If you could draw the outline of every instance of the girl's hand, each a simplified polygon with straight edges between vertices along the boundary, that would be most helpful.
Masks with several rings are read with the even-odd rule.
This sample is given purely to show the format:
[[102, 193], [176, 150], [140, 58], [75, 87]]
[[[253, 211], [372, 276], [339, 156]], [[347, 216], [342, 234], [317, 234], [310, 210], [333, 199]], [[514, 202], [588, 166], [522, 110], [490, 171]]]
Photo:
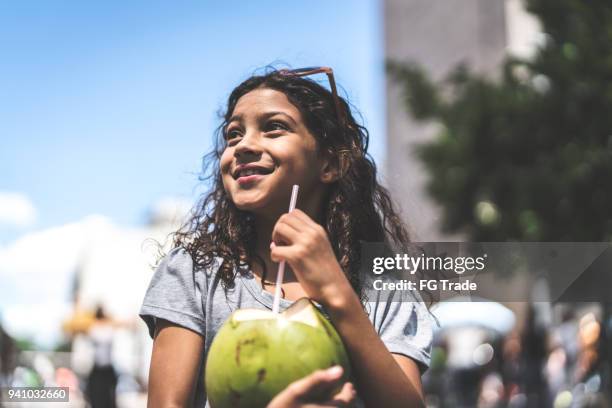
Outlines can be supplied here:
[[292, 383], [274, 398], [266, 408], [304, 408], [349, 407], [353, 406], [356, 395], [355, 389], [351, 383], [345, 383], [339, 393], [333, 396], [329, 396], [333, 389], [341, 385], [342, 367], [336, 366], [326, 370], [319, 370], [310, 375]]
[[345, 291], [350, 285], [336, 258], [325, 230], [301, 210], [297, 209], [282, 215], [277, 222], [272, 232], [271, 259], [275, 262], [286, 261], [290, 266], [309, 297], [324, 305], [328, 305], [334, 298]]

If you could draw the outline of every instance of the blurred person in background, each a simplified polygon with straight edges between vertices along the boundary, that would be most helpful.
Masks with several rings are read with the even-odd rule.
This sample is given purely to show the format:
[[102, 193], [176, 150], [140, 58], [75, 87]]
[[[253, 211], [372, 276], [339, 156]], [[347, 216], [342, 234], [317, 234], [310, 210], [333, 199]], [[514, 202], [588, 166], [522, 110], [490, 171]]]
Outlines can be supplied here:
[[113, 338], [115, 329], [115, 323], [107, 317], [102, 306], [97, 306], [95, 314], [95, 319], [88, 331], [88, 336], [94, 348], [94, 362], [93, 367], [89, 375], [86, 388], [86, 396], [93, 408], [101, 407], [112, 408], [116, 407], [116, 402], [115, 395], [118, 377], [112, 363]]
[[13, 373], [16, 366], [17, 354], [17, 348], [14, 340], [4, 330], [0, 324], [0, 386], [11, 386]]

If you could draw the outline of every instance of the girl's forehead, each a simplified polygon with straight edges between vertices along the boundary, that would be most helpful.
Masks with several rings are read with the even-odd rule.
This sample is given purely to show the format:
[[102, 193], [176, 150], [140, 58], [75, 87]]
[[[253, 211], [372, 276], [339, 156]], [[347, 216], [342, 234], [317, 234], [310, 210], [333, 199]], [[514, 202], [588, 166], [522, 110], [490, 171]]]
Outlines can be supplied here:
[[232, 116], [238, 116], [259, 115], [274, 111], [286, 113], [296, 119], [300, 119], [300, 112], [289, 100], [285, 94], [277, 90], [266, 88], [260, 88], [249, 92], [239, 98], [234, 108]]

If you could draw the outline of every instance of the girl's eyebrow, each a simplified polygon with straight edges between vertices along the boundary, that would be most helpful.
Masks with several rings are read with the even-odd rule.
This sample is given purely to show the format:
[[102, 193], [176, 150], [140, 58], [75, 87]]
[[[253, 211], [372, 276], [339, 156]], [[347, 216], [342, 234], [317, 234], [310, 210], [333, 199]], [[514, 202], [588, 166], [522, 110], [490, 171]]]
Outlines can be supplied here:
[[227, 122], [228, 124], [234, 121], [238, 121], [241, 122], [243, 117], [241, 114], [237, 114], [239, 115], [232, 115]]
[[[284, 116], [291, 121], [291, 123], [295, 126], [297, 125], [296, 121], [288, 114], [284, 112], [280, 111], [269, 111], [271, 112], [266, 112], [261, 115], [260, 116], [260, 120], [264, 120], [276, 115], [280, 115]], [[243, 114], [239, 114], [231, 116], [227, 123], [229, 124], [230, 123], [234, 121], [242, 122], [243, 118]]]
[[280, 111], [270, 111], [272, 112], [267, 112], [261, 115], [262, 119], [266, 119], [276, 115], [280, 115], [284, 116], [291, 121], [291, 122], [294, 126], [297, 125], [295, 120], [288, 114], [284, 112]]

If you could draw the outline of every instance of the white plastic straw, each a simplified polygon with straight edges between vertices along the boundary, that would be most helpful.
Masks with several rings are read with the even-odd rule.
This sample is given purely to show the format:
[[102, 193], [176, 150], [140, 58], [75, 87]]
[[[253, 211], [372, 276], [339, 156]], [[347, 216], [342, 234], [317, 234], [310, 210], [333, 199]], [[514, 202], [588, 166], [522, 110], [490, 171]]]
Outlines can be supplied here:
[[[279, 313], [279, 308], [281, 293], [281, 289], [285, 267], [285, 262], [284, 260], [279, 263], [278, 274], [277, 272], [275, 292], [272, 311], [275, 313]], [[291, 197], [289, 207], [289, 213], [294, 209], [296, 204], [299, 187], [298, 185], [293, 185]]]

